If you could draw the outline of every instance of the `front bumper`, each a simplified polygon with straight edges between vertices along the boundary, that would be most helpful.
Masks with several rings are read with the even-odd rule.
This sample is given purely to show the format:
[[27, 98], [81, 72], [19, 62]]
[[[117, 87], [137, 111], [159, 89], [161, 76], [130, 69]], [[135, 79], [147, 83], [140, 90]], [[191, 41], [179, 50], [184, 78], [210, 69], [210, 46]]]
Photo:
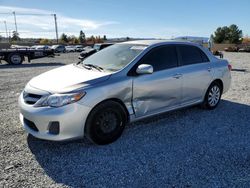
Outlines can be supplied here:
[[[19, 98], [20, 116], [20, 120], [25, 130], [29, 133], [38, 138], [47, 140], [60, 141], [74, 139], [83, 137], [84, 133], [84, 127], [86, 120], [91, 108], [78, 103], [74, 103], [57, 108], [49, 107], [35, 107], [32, 105], [28, 105], [23, 101], [22, 92]], [[50, 127], [51, 122], [59, 122], [59, 134], [51, 134], [49, 130], [49, 125]], [[31, 126], [27, 124], [27, 120], [32, 123], [36, 126], [37, 130], [34, 130]], [[23, 121], [25, 117], [26, 121]]]

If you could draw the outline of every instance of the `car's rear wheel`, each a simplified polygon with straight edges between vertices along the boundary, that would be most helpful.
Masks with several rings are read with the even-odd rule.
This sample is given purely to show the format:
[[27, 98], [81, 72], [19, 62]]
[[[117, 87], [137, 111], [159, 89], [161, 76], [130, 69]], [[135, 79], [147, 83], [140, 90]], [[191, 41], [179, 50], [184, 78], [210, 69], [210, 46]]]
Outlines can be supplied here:
[[207, 109], [215, 109], [218, 105], [221, 99], [222, 91], [222, 87], [219, 83], [215, 82], [213, 82], [209, 87], [206, 93], [202, 106]]
[[86, 122], [85, 127], [85, 133], [87, 138], [93, 142], [99, 145], [102, 145], [111, 143], [118, 139], [121, 135], [127, 122], [127, 117], [125, 109], [118, 102], [112, 101], [107, 101], [100, 104], [93, 109], [89, 115]]

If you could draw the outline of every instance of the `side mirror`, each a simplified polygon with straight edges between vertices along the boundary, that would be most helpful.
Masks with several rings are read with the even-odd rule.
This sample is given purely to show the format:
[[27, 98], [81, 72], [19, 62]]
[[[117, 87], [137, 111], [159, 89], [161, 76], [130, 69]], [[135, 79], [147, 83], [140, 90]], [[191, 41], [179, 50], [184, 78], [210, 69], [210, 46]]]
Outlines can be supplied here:
[[153, 66], [148, 64], [142, 64], [138, 66], [136, 70], [136, 73], [139, 74], [152, 74], [153, 72]]

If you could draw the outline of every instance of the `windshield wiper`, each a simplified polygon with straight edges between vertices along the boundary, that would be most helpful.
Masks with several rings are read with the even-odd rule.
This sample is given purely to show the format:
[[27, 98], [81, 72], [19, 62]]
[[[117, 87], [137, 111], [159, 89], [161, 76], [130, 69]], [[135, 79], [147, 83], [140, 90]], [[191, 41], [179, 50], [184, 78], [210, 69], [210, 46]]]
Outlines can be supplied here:
[[104, 69], [101, 67], [97, 65], [91, 64], [81, 64], [86, 68], [87, 67], [94, 68], [99, 71], [102, 72]]

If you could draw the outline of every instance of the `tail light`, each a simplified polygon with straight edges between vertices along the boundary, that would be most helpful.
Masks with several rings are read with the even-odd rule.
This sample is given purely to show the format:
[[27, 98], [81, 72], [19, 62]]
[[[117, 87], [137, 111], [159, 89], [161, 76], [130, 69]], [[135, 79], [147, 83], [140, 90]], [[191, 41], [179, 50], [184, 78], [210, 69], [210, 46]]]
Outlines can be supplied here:
[[228, 68], [230, 72], [232, 69], [232, 65], [228, 64]]

